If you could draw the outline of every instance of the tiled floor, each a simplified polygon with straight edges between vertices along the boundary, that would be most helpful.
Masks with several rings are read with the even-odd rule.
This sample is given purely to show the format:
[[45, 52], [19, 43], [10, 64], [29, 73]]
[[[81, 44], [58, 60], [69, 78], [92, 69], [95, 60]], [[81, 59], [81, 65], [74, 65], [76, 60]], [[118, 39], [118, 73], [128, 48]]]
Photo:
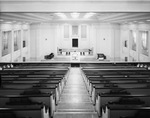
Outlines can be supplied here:
[[81, 74], [80, 68], [71, 68], [69, 77], [65, 87], [62, 94], [59, 102], [56, 108], [56, 112], [54, 114], [54, 118], [98, 118], [98, 116], [93, 105], [86, 89], [86, 87], [82, 77]]

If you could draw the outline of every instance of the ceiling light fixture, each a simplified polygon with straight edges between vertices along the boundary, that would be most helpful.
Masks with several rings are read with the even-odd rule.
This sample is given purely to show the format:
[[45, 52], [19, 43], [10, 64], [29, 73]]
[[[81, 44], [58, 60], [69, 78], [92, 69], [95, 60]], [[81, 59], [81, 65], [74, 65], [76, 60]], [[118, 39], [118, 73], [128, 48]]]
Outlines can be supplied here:
[[67, 18], [65, 14], [63, 13], [55, 13], [56, 15], [62, 18]]
[[96, 14], [97, 13], [91, 13], [93, 12], [90, 13], [86, 13], [84, 16], [84, 18], [89, 18]]
[[74, 12], [75, 13], [71, 13], [71, 17], [75, 19], [79, 17], [80, 13]]

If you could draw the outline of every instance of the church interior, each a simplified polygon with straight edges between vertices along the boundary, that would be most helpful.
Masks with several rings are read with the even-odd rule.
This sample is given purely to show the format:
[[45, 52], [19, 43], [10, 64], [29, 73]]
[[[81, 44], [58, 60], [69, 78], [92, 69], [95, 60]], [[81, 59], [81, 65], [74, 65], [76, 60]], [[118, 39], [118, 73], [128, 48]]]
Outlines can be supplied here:
[[150, 118], [150, 0], [0, 0], [0, 118]]

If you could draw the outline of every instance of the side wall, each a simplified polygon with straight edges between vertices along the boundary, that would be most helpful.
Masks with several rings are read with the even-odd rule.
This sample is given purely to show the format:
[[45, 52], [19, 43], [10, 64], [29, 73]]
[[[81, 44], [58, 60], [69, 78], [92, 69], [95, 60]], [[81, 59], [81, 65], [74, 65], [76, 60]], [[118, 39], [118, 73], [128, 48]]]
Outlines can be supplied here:
[[[131, 24], [129, 25], [121, 25], [121, 41], [120, 45], [121, 51], [120, 49], [121, 58], [122, 62], [123, 60], [124, 62], [126, 57], [127, 61], [141, 61], [139, 62], [147, 61], [145, 62], [150, 61], [150, 28], [150, 24]], [[142, 46], [141, 42], [142, 44], [140, 33], [142, 31], [148, 31], [148, 52], [149, 54], [147, 55], [142, 54], [141, 51]], [[131, 30], [135, 32], [136, 36], [136, 50], [132, 50], [131, 46], [132, 44], [131, 35], [130, 37], [130, 32]], [[127, 47], [124, 46], [124, 41], [126, 40], [127, 42]]]
[[100, 24], [96, 26], [97, 31], [96, 40], [96, 53], [104, 53], [106, 56], [108, 60], [113, 61], [119, 61], [120, 59], [120, 51], [119, 53], [120, 47], [120, 28], [118, 24]]
[[51, 24], [45, 23], [47, 24], [34, 24], [30, 26], [31, 28], [30, 37], [31, 41], [30, 39], [31, 46], [30, 47], [31, 51], [30, 49], [31, 55], [31, 60], [43, 60], [45, 55], [47, 55], [51, 53], [52, 53], [56, 54], [55, 47], [56, 43], [55, 45], [56, 37], [59, 35], [55, 34], [58, 32], [56, 32], [56, 28], [57, 28], [55, 24]]
[[[29, 60], [30, 56], [30, 42], [29, 44], [30, 38], [30, 26], [28, 25], [11, 24], [10, 24], [0, 24], [0, 61], [3, 62], [15, 62], [19, 61], [20, 62], [24, 60], [25, 58], [25, 60]], [[15, 38], [14, 33], [16, 31], [20, 31], [20, 35], [22, 35], [17, 39], [19, 43], [18, 44], [19, 49], [15, 51], [14, 50], [14, 36]], [[2, 55], [3, 47], [3, 43], [6, 42], [7, 42], [8, 47], [9, 49], [8, 54], [4, 55]], [[26, 30], [27, 31], [26, 36], [26, 47], [23, 47], [24, 34], [24, 30]], [[10, 36], [9, 38], [4, 36], [4, 32], [8, 32], [8, 31], [10, 32]], [[7, 41], [5, 40], [4, 42], [4, 38], [8, 39], [7, 40]]]

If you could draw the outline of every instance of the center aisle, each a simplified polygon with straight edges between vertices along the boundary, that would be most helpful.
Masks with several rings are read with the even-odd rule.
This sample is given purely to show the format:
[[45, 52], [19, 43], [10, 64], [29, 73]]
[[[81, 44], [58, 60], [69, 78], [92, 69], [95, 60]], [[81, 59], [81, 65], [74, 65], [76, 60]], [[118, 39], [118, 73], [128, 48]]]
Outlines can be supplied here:
[[60, 98], [60, 100], [56, 108], [56, 112], [54, 114], [54, 118], [98, 118], [98, 116], [92, 103], [87, 90], [84, 82], [82, 77], [80, 68], [70, 68], [70, 73], [65, 87]]

